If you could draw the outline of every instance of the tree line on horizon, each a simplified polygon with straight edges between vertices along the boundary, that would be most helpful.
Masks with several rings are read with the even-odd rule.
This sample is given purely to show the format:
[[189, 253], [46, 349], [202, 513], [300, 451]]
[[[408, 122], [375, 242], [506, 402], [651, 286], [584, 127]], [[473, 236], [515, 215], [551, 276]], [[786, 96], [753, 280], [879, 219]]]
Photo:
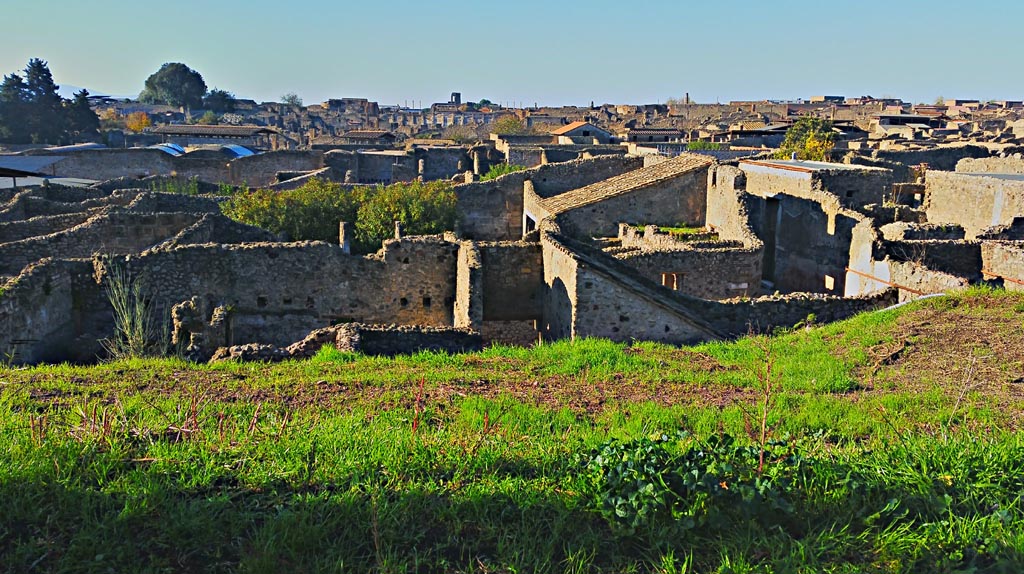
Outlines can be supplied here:
[[61, 97], [46, 62], [34, 57], [28, 63], [22, 74], [12, 73], [4, 76], [0, 89], [0, 143], [11, 143], [63, 144], [99, 138], [100, 120], [90, 107], [88, 90], [82, 89], [69, 100]]

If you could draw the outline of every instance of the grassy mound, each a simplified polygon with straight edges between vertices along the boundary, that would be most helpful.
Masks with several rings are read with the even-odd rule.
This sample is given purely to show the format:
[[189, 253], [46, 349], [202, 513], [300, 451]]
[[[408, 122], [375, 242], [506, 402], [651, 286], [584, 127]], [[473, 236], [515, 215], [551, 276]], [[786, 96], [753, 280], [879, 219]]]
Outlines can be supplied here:
[[326, 350], [307, 362], [195, 365], [176, 360], [127, 360], [90, 367], [55, 366], [0, 370], [0, 563], [12, 571], [94, 571], [669, 572], [903, 572], [1018, 571], [1024, 563], [1024, 442], [1019, 431], [1024, 395], [1024, 296], [996, 291], [974, 290], [820, 327], [808, 326], [772, 336], [684, 348], [587, 340], [524, 349], [499, 347], [461, 356], [427, 353], [388, 360]]

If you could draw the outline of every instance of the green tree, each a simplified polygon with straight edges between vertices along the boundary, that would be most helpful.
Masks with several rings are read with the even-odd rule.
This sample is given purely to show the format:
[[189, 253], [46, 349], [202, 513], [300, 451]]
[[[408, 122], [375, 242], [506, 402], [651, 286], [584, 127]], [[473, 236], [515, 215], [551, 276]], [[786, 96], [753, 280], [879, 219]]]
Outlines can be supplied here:
[[232, 219], [285, 235], [290, 240], [320, 240], [334, 242], [338, 241], [338, 222], [345, 221], [355, 224], [357, 247], [362, 252], [377, 250], [384, 239], [393, 236], [393, 221], [401, 221], [408, 234], [432, 234], [454, 229], [457, 213], [455, 195], [449, 182], [412, 183], [398, 183], [387, 186], [362, 186], [350, 189], [335, 183], [313, 178], [299, 189], [283, 191], [259, 190], [237, 194], [222, 204], [222, 211]]
[[217, 113], [227, 113], [234, 112], [236, 100], [233, 94], [227, 91], [216, 88], [212, 88], [203, 99], [203, 107]]
[[502, 163], [498, 163], [491, 166], [489, 170], [485, 174], [480, 177], [481, 181], [485, 181], [492, 180], [507, 174], [525, 170], [528, 168], [522, 165]]
[[11, 143], [21, 143], [30, 141], [28, 124], [25, 120], [28, 114], [29, 104], [26, 84], [20, 75], [13, 73], [5, 76], [3, 82], [0, 86], [0, 141]]
[[92, 109], [88, 100], [89, 92], [84, 89], [74, 94], [74, 99], [66, 103], [65, 107], [67, 118], [67, 130], [74, 139], [93, 138], [99, 134], [100, 122], [98, 116]]
[[206, 84], [201, 75], [184, 64], [180, 63], [164, 63], [158, 71], [148, 77], [145, 82], [145, 88], [138, 98], [143, 102], [184, 107], [188, 108], [201, 107], [204, 96], [207, 90]]
[[778, 158], [789, 159], [795, 152], [797, 159], [816, 161], [826, 161], [834, 145], [834, 134], [832, 122], [813, 116], [803, 116], [787, 130], [783, 143], [777, 155]]
[[25, 90], [29, 106], [29, 112], [25, 118], [27, 122], [30, 138], [33, 143], [59, 143], [66, 138], [65, 120], [63, 106], [64, 101], [58, 93], [58, 87], [55, 83], [46, 62], [37, 58], [32, 58], [25, 69]]
[[492, 133], [513, 135], [526, 133], [527, 129], [522, 120], [512, 115], [506, 115], [497, 119], [492, 125]]
[[281, 96], [281, 103], [292, 106], [297, 107], [303, 107], [303, 101], [297, 94], [293, 92], [289, 92]]

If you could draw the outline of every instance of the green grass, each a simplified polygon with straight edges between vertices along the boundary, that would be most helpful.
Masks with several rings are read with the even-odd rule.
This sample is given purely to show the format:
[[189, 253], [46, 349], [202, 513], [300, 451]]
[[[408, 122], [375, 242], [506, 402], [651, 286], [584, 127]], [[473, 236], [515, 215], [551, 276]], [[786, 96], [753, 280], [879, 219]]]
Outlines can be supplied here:
[[[126, 359], [89, 367], [65, 365], [0, 370], [0, 570], [55, 572], [281, 572], [1016, 572], [1024, 565], [1024, 438], [1017, 428], [1020, 401], [993, 407], [991, 389], [977, 388], [959, 400], [961, 379], [953, 374], [928, 386], [886, 388], [883, 374], [866, 379], [878, 348], [898, 343], [903, 324], [912, 313], [957, 313], [1021, 323], [1020, 296], [976, 289], [951, 299], [931, 300], [830, 325], [681, 349], [652, 343], [625, 345], [597, 339], [541, 345], [532, 349], [496, 347], [468, 355], [425, 353], [388, 359], [324, 350], [310, 360], [278, 364], [238, 363], [196, 365], [177, 359]], [[636, 504], [650, 516], [629, 528], [603, 510], [614, 467], [628, 475]], [[755, 472], [765, 365], [770, 361], [774, 372], [767, 414], [768, 436], [777, 442], [760, 479]], [[705, 453], [698, 468], [711, 490], [690, 495], [678, 490], [686, 453], [696, 447]], [[595, 466], [592, 454], [612, 441], [617, 453], [650, 452], [652, 462], [630, 466]], [[738, 438], [739, 452], [712, 446], [725, 434]], [[681, 428], [689, 434], [645, 447], [647, 437], [672, 436]], [[704, 517], [699, 527], [687, 528], [684, 516]]]

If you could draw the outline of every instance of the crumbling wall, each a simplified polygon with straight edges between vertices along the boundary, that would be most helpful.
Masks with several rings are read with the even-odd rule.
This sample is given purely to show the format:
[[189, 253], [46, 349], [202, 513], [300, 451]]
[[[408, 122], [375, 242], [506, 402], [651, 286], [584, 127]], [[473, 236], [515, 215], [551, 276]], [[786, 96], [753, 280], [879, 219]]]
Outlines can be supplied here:
[[1024, 174], [1024, 157], [1020, 154], [1016, 154], [1006, 157], [965, 158], [960, 160], [956, 163], [955, 171], [961, 173], [987, 173], [1010, 174]]
[[539, 320], [543, 312], [543, 255], [540, 243], [516, 242], [486, 242], [478, 244], [483, 273], [482, 285], [483, 289], [483, 321]]
[[0, 358], [15, 364], [33, 363], [44, 361], [56, 362], [70, 359], [71, 344], [76, 335], [76, 319], [79, 315], [74, 286], [76, 276], [88, 276], [92, 268], [87, 261], [58, 260], [47, 258], [34, 263], [23, 270], [20, 275], [0, 287]]
[[436, 327], [350, 324], [337, 326], [336, 348], [340, 350], [378, 356], [392, 356], [427, 351], [454, 353], [481, 351], [483, 343], [479, 333], [471, 330], [448, 327], [440, 328]]
[[569, 231], [581, 237], [606, 237], [615, 236], [620, 222], [668, 226], [687, 225], [703, 225], [706, 219], [707, 183], [707, 167], [685, 173], [678, 177], [640, 188], [625, 194], [607, 198], [602, 201], [567, 211], [559, 218]]
[[[229, 328], [231, 343], [262, 343], [285, 346], [317, 328], [345, 322], [439, 326], [452, 326], [459, 246], [439, 237], [425, 236], [386, 241], [378, 253], [364, 257], [345, 254], [340, 247], [321, 242], [287, 243], [254, 243], [239, 245], [194, 245], [149, 251], [125, 260], [131, 274], [144, 277], [153, 290], [151, 297], [158, 313], [168, 312], [173, 305], [197, 295], [206, 316], [219, 306], [229, 309]], [[103, 263], [97, 260], [98, 276], [104, 277]]]
[[173, 236], [199, 219], [200, 215], [188, 213], [167, 213], [139, 214], [108, 210], [94, 215], [82, 224], [50, 235], [34, 237], [0, 245], [0, 274], [15, 274], [26, 265], [46, 257], [79, 258], [89, 258], [95, 253], [123, 254], [140, 252]]
[[699, 298], [717, 300], [735, 297], [756, 295], [759, 290], [763, 252], [761, 248], [745, 248], [737, 242], [719, 242], [719, 246], [711, 242], [692, 245], [685, 245], [673, 250], [643, 251], [637, 250], [616, 254], [616, 258], [633, 268], [642, 276], [654, 282], [663, 284], [681, 293]]
[[228, 178], [227, 182], [236, 185], [246, 184], [252, 187], [270, 185], [276, 181], [276, 173], [284, 171], [291, 171], [300, 172], [313, 171], [325, 167], [323, 152], [316, 150], [280, 150], [236, 158], [227, 163]]
[[0, 244], [16, 241], [42, 235], [48, 235], [80, 224], [95, 214], [95, 210], [51, 216], [39, 216], [24, 220], [5, 222], [0, 222]]
[[871, 154], [874, 158], [910, 166], [915, 166], [923, 163], [928, 165], [930, 169], [946, 171], [953, 171], [956, 167], [958, 162], [965, 158], [982, 158], [989, 157], [991, 153], [988, 148], [976, 145], [961, 145], [959, 146], [947, 146], [918, 150], [873, 150]]
[[928, 171], [926, 175], [926, 194], [925, 209], [929, 223], [958, 224], [964, 227], [968, 238], [974, 238], [988, 227], [1010, 224], [1014, 218], [1024, 214], [1024, 181], [940, 171]]
[[453, 322], [454, 326], [479, 330], [483, 320], [483, 299], [484, 295], [482, 263], [480, 251], [476, 244], [471, 241], [461, 241], [458, 254], [456, 276], [456, 298], [453, 311], [454, 317]]
[[542, 197], [548, 197], [613, 177], [642, 166], [642, 158], [613, 156], [555, 164], [547, 164], [534, 169], [511, 173], [489, 181], [462, 184], [454, 187], [461, 216], [458, 230], [461, 236], [470, 239], [489, 241], [518, 240], [522, 235], [524, 181], [530, 180], [535, 191]]
[[1004, 287], [1010, 291], [1024, 291], [1024, 242], [1018, 241], [984, 241], [981, 246], [984, 274], [1002, 280]]

